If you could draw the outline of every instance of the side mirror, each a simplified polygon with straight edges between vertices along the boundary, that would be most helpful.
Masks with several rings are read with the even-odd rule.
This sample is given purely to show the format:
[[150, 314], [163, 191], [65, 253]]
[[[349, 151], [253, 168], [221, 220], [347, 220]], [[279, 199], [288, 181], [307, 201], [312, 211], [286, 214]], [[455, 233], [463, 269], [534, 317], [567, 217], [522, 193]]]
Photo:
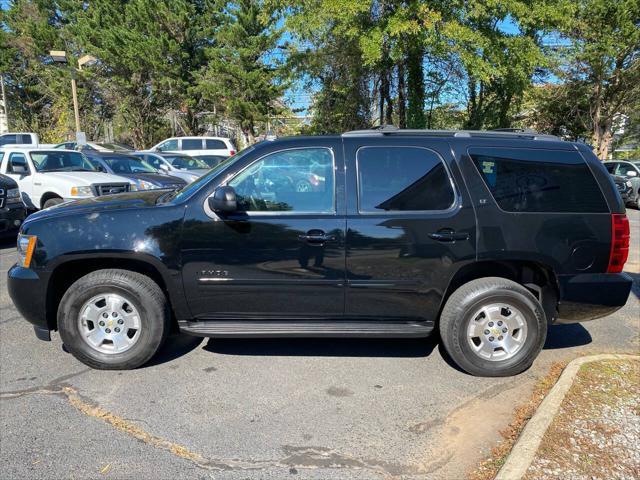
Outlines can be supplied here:
[[26, 162], [21, 160], [12, 160], [11, 163], [11, 170], [13, 173], [20, 174], [29, 174], [29, 171]]
[[629, 170], [626, 172], [626, 176], [631, 177], [635, 177], [637, 176], [637, 172], [633, 170]]
[[162, 163], [161, 163], [159, 167], [160, 169], [161, 170], [166, 173], [169, 172], [169, 168], [166, 164]]
[[214, 191], [213, 195], [208, 198], [209, 207], [215, 212], [225, 212], [227, 213], [237, 211], [237, 200], [236, 193], [233, 187], [227, 186], [221, 186]]

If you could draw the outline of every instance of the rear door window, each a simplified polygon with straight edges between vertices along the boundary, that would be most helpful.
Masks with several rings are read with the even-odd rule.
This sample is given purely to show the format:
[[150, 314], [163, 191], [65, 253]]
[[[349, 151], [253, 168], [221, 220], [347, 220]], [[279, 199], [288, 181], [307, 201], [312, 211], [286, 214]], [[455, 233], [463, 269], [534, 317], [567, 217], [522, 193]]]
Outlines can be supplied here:
[[359, 211], [365, 213], [376, 213], [394, 211], [435, 211], [446, 210], [453, 207], [455, 196], [451, 180], [440, 156], [427, 148], [397, 146], [399, 147], [361, 147], [357, 153]]
[[470, 156], [488, 188], [500, 208], [508, 212], [579, 212], [602, 213], [610, 211], [600, 188], [588, 166], [578, 152], [546, 150], [473, 147], [468, 150]]
[[202, 139], [182, 139], [182, 150], [202, 150]]

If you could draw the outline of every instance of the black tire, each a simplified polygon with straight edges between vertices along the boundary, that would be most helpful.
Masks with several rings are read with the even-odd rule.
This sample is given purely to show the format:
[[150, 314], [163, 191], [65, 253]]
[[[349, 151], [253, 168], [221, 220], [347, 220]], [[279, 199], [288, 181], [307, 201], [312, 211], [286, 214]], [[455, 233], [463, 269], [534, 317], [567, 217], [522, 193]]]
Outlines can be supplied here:
[[[57, 310], [58, 327], [62, 340], [68, 351], [81, 362], [95, 369], [115, 370], [134, 369], [144, 364], [152, 358], [164, 341], [170, 329], [170, 313], [167, 299], [158, 285], [147, 276], [131, 271], [116, 269], [105, 269], [92, 272], [82, 277], [70, 286], [62, 298]], [[103, 353], [93, 348], [82, 338], [78, 320], [82, 306], [93, 297], [105, 293], [114, 293], [125, 296], [135, 303], [140, 315], [140, 337], [129, 349], [120, 353]]]
[[[456, 290], [448, 299], [441, 314], [439, 326], [442, 340], [446, 351], [457, 365], [465, 371], [473, 375], [490, 377], [511, 376], [522, 372], [530, 367], [545, 343], [547, 330], [547, 320], [542, 306], [533, 294], [523, 286], [507, 279], [496, 277], [486, 277], [469, 282]], [[509, 359], [494, 361], [482, 358], [473, 351], [467, 338], [467, 329], [474, 313], [485, 305], [502, 302], [518, 309], [524, 318], [527, 328], [527, 335], [520, 349]]]
[[45, 209], [64, 202], [63, 198], [55, 197], [49, 199], [45, 201], [42, 208]]

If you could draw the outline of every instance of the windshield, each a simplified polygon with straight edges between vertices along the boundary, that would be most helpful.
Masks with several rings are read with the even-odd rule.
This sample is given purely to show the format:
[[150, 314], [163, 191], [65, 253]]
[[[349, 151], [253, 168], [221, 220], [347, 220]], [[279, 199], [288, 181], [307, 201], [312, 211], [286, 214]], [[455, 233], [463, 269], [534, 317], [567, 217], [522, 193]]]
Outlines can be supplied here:
[[251, 146], [245, 149], [241, 152], [224, 160], [199, 178], [178, 190], [168, 193], [166, 197], [161, 197], [162, 201], [165, 202], [173, 200], [181, 200], [189, 197], [202, 186], [209, 182], [209, 180], [217, 175], [222, 171], [237, 161], [240, 160], [255, 149], [255, 147]]
[[127, 174], [134, 173], [155, 173], [158, 171], [143, 160], [135, 157], [127, 156], [115, 156], [111, 157], [103, 157], [103, 159], [115, 174], [123, 173]]
[[175, 168], [182, 170], [190, 170], [205, 169], [209, 169], [209, 167], [206, 163], [199, 159], [187, 156], [164, 156], [165, 160], [166, 160]]
[[90, 161], [82, 154], [78, 152], [54, 151], [40, 151], [36, 152], [31, 152], [30, 155], [35, 167], [38, 172], [69, 171], [96, 171], [96, 169]]

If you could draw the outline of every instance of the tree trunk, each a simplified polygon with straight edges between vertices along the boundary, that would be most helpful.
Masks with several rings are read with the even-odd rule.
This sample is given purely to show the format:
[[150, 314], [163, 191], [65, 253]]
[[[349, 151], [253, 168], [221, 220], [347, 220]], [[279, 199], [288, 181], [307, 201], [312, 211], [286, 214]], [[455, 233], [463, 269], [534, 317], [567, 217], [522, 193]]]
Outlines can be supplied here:
[[420, 46], [415, 46], [409, 49], [407, 57], [407, 95], [408, 99], [407, 116], [407, 128], [424, 129], [426, 123], [425, 119], [424, 108], [425, 95], [424, 88], [423, 65], [423, 50]]
[[398, 84], [398, 117], [399, 119], [398, 124], [399, 128], [406, 128], [407, 124], [406, 119], [405, 77], [405, 72], [404, 63], [405, 59], [404, 58], [397, 64]]

